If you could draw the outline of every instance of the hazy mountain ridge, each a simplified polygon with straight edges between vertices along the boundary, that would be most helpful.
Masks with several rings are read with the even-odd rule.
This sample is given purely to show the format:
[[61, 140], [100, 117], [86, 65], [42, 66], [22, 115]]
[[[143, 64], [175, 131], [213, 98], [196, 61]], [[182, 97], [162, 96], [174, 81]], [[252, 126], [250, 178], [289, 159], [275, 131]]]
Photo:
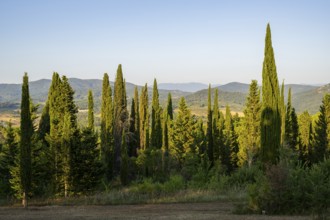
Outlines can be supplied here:
[[[175, 106], [178, 99], [182, 96], [186, 98], [188, 104], [193, 107], [203, 107], [207, 105], [207, 89], [208, 85], [200, 83], [174, 83], [174, 90], [163, 89], [171, 87], [171, 83], [163, 84], [158, 84], [160, 103], [165, 105], [168, 93], [171, 92], [174, 104]], [[288, 88], [292, 88], [292, 99], [293, 105], [298, 113], [307, 110], [313, 114], [317, 112], [322, 101], [323, 95], [330, 92], [330, 84], [319, 87], [311, 85], [289, 84], [285, 86], [285, 94], [287, 97]], [[219, 106], [222, 108], [228, 104], [234, 111], [243, 111], [246, 98], [246, 96], [249, 90], [249, 84], [236, 82], [232, 82], [227, 84], [215, 87], [219, 89]], [[96, 111], [99, 109], [100, 101], [102, 90], [102, 80], [96, 79], [86, 79], [70, 78], [69, 81], [75, 92], [75, 98], [78, 106], [82, 109], [87, 108], [87, 93], [90, 88], [93, 91], [94, 95]], [[21, 84], [0, 84], [0, 109], [3, 106], [18, 106], [10, 104], [14, 103], [19, 103], [21, 98]], [[50, 86], [51, 80], [47, 79], [42, 79], [40, 80], [29, 82], [30, 90], [30, 94], [35, 103], [43, 103], [47, 99], [49, 86]], [[135, 85], [127, 81], [126, 86], [128, 102], [130, 103], [131, 99], [133, 96]], [[199, 87], [207, 87], [195, 92], [186, 92], [187, 88], [196, 89]], [[149, 101], [151, 101], [152, 93], [152, 85], [149, 85]], [[212, 101], [213, 99], [215, 86], [212, 90]], [[138, 86], [140, 92], [142, 87]], [[111, 83], [112, 88], [113, 90], [113, 81]]]

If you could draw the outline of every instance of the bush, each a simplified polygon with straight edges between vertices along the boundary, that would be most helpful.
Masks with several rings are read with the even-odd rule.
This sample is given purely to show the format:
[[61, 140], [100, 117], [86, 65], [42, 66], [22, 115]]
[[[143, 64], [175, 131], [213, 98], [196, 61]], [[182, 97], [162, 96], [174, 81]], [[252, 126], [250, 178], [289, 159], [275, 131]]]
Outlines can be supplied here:
[[298, 165], [298, 166], [291, 168], [283, 164], [273, 165], [267, 168], [265, 174], [257, 176], [256, 182], [249, 185], [248, 188], [248, 210], [261, 213], [264, 209], [269, 214], [304, 214], [311, 213], [320, 217], [324, 217], [329, 213], [330, 201], [330, 159], [314, 166], [309, 169]]
[[183, 190], [185, 187], [185, 183], [183, 177], [180, 175], [173, 175], [175, 176], [171, 176], [169, 180], [163, 184], [162, 191], [165, 193], [174, 193], [178, 191]]

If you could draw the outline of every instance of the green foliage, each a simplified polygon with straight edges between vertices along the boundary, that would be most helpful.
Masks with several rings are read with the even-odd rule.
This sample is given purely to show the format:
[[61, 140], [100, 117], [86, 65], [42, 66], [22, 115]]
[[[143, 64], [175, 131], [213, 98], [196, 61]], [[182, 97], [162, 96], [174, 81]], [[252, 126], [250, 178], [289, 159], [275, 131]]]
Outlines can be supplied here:
[[93, 130], [94, 130], [94, 103], [92, 90], [89, 90], [88, 93], [88, 127]]
[[312, 118], [306, 110], [305, 112], [304, 112], [300, 115], [298, 120], [299, 128], [299, 156], [300, 160], [304, 163], [307, 163], [309, 166], [312, 162], [312, 151], [313, 135], [312, 122]]
[[170, 120], [173, 120], [173, 110], [172, 101], [172, 97], [171, 93], [168, 93], [167, 106], [167, 113], [169, 116]]
[[319, 164], [315, 164], [312, 168], [308, 169], [304, 167], [298, 166], [293, 167], [283, 164], [272, 165], [267, 168], [265, 175], [258, 175], [256, 182], [248, 186], [248, 209], [254, 212], [260, 213], [264, 210], [268, 214], [302, 214], [311, 213], [322, 217], [326, 216], [330, 206], [329, 193], [330, 180], [329, 175], [330, 162], [327, 160]]
[[120, 168], [121, 154], [122, 134], [124, 129], [128, 129], [128, 121], [127, 102], [126, 98], [125, 85], [123, 77], [122, 68], [121, 64], [118, 65], [118, 66], [115, 83], [114, 88], [114, 127], [113, 131], [114, 143], [114, 168], [113, 166], [114, 175], [118, 175], [120, 172]]
[[125, 131], [123, 131], [122, 136], [121, 153], [121, 161], [120, 174], [120, 178], [122, 185], [127, 185], [129, 180], [128, 177], [128, 165], [129, 165], [127, 149], [128, 148], [126, 139], [126, 135]]
[[100, 135], [101, 145], [101, 156], [104, 169], [104, 175], [106, 181], [110, 181], [113, 177], [114, 150], [113, 147], [113, 125], [114, 127], [113, 120], [113, 112], [112, 93], [108, 74], [105, 73], [103, 79], [102, 91], [101, 112], [101, 131]]
[[287, 109], [285, 117], [285, 135], [284, 144], [293, 150], [296, 151], [298, 147], [298, 122], [297, 116], [295, 112], [295, 110], [292, 106], [291, 101], [291, 88], [289, 88], [288, 98]]
[[218, 89], [215, 89], [214, 99], [213, 114], [212, 128], [213, 142], [213, 152], [214, 160], [216, 161], [220, 159], [220, 147], [223, 143], [222, 142], [220, 133], [219, 128], [219, 121], [220, 117], [218, 103]]
[[207, 131], [206, 135], [207, 141], [207, 152], [209, 159], [213, 165], [214, 159], [214, 152], [213, 147], [214, 149], [213, 142], [213, 134], [212, 117], [211, 100], [211, 85], [209, 85], [208, 94], [208, 101], [207, 118]]
[[242, 166], [245, 164], [251, 165], [253, 161], [254, 161], [260, 147], [260, 121], [261, 113], [260, 92], [258, 88], [257, 81], [253, 80], [250, 85], [250, 89], [249, 94], [247, 98], [246, 105], [244, 112], [244, 117], [239, 131], [239, 135], [238, 139], [239, 143], [238, 162], [239, 165]]
[[238, 149], [237, 136], [235, 131], [233, 122], [232, 117], [229, 106], [227, 104], [226, 111], [226, 117], [225, 119], [223, 132], [224, 138], [224, 147], [222, 155], [222, 164], [226, 167], [228, 172], [232, 172], [237, 166], [237, 155]]
[[270, 27], [268, 23], [266, 32], [265, 45], [264, 58], [262, 76], [262, 101], [261, 124], [261, 158], [264, 163], [276, 163], [278, 159], [279, 155], [279, 150], [281, 139], [281, 113], [279, 104], [280, 98], [278, 81], [273, 48], [272, 45]]
[[314, 157], [314, 162], [318, 162], [323, 160], [325, 158], [329, 157], [330, 147], [330, 94], [326, 94], [323, 99], [322, 104], [320, 107], [320, 114], [316, 123], [315, 134], [315, 138]]
[[30, 106], [30, 99], [27, 73], [24, 74], [23, 80], [22, 91], [21, 112], [20, 135], [20, 152], [19, 150], [20, 156], [20, 167], [19, 165], [20, 173], [20, 182], [23, 195], [23, 203], [24, 207], [27, 207], [27, 198], [30, 193], [31, 189], [32, 178], [31, 159], [31, 150], [33, 130], [33, 126], [31, 117]]
[[[19, 150], [18, 145], [18, 134], [17, 130], [13, 128], [11, 123], [10, 121], [4, 129], [4, 142], [0, 151], [0, 197], [3, 198], [9, 198], [13, 196], [15, 192], [15, 189], [12, 189], [13, 185], [11, 185], [10, 181], [14, 178], [20, 179], [19, 178], [19, 172], [17, 164], [19, 159], [18, 154]], [[12, 176], [12, 171], [13, 169], [17, 169], [16, 176]]]
[[156, 79], [154, 79], [153, 92], [152, 100], [151, 113], [151, 141], [150, 146], [154, 148], [160, 149], [162, 146], [162, 134], [161, 115], [161, 109], [159, 103], [159, 96], [158, 92], [157, 83]]
[[171, 134], [171, 138], [173, 146], [171, 147], [170, 152], [171, 150], [171, 155], [176, 159], [179, 164], [179, 166], [181, 169], [185, 158], [188, 153], [195, 153], [196, 151], [194, 143], [194, 127], [195, 129], [194, 123], [192, 119], [191, 113], [186, 104], [184, 98], [181, 98], [179, 105], [179, 107], [176, 119], [174, 120], [173, 129]]
[[140, 145], [141, 149], [146, 149], [148, 145], [147, 136], [148, 138], [148, 132], [149, 122], [148, 103], [148, 88], [146, 83], [145, 85], [142, 89], [142, 91], [140, 97], [140, 109], [139, 107], [140, 115]]

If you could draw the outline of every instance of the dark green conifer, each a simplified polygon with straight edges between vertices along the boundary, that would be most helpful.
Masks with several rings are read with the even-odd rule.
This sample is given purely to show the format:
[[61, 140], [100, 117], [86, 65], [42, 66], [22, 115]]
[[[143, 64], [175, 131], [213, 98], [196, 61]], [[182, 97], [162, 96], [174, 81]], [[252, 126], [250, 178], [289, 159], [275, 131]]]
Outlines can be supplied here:
[[120, 174], [120, 178], [122, 185], [127, 185], [128, 183], [128, 159], [127, 148], [127, 144], [125, 130], [123, 130], [122, 136], [121, 153], [121, 161]]
[[135, 148], [135, 152], [137, 152], [137, 149], [140, 149], [140, 120], [139, 103], [139, 98], [138, 89], [136, 85], [134, 92], [134, 100], [135, 106], [134, 104], [135, 110], [134, 108], [135, 115], [134, 128], [135, 132], [134, 136], [136, 141], [135, 140], [136, 145]]
[[151, 113], [151, 147], [159, 149], [162, 147], [162, 137], [161, 118], [161, 111], [159, 103], [159, 96], [158, 92], [157, 83], [156, 79], [154, 79], [153, 90], [152, 104]]
[[285, 127], [286, 129], [285, 125], [286, 113], [286, 108], [284, 100], [284, 80], [283, 80], [281, 88], [280, 101], [281, 117], [281, 146], [283, 146], [285, 141]]
[[118, 66], [115, 83], [114, 86], [114, 128], [113, 132], [114, 136], [114, 171], [115, 175], [120, 173], [121, 151], [122, 135], [123, 129], [127, 129], [128, 127], [128, 116], [126, 102], [127, 104], [126, 98], [126, 94], [121, 64], [118, 65]]
[[297, 116], [295, 112], [295, 110], [292, 106], [291, 101], [291, 87], [289, 90], [288, 96], [288, 100], [286, 113], [285, 118], [285, 139], [284, 143], [290, 148], [295, 151], [298, 149], [298, 123]]
[[330, 145], [330, 94], [325, 94], [325, 95], [322, 101], [322, 105], [320, 107], [320, 113], [317, 122], [316, 121], [315, 136], [314, 157], [314, 162], [316, 163], [320, 161], [323, 161], [324, 159], [329, 157]]
[[[13, 178], [15, 178], [19, 181], [19, 176], [13, 176], [11, 171], [13, 168], [17, 169], [16, 164], [19, 166], [19, 163], [16, 163], [17, 160], [19, 155], [17, 154], [19, 153], [17, 137], [18, 133], [13, 127], [11, 121], [10, 121], [4, 129], [4, 142], [0, 151], [0, 197], [3, 198], [8, 197], [6, 198], [11, 198], [17, 190], [21, 188], [20, 184], [16, 185], [11, 184]], [[16, 173], [19, 175], [19, 172]], [[21, 194], [18, 196], [22, 196]]]
[[214, 98], [213, 115], [213, 120], [212, 124], [213, 128], [212, 135], [213, 133], [213, 150], [214, 160], [219, 160], [220, 156], [220, 135], [219, 126], [218, 128], [219, 123], [219, 119], [220, 115], [219, 116], [218, 98], [218, 90], [216, 87], [215, 92]]
[[107, 73], [105, 73], [103, 79], [102, 91], [101, 112], [101, 130], [100, 134], [101, 144], [101, 155], [102, 161], [104, 168], [105, 180], [110, 181], [113, 177], [113, 149], [113, 113], [112, 94], [111, 87], [109, 81], [109, 77]]
[[207, 147], [208, 157], [212, 164], [213, 164], [214, 160], [213, 149], [213, 139], [212, 128], [213, 130], [212, 123], [212, 117], [211, 100], [211, 85], [209, 85], [208, 92], [208, 101], [207, 118], [207, 143], [208, 149]]
[[94, 106], [93, 95], [92, 90], [89, 90], [88, 93], [88, 126], [93, 132], [94, 130]]
[[312, 162], [312, 153], [313, 133], [312, 122], [312, 118], [308, 112], [309, 111], [304, 111], [299, 117], [298, 123], [299, 125], [299, 158], [302, 162], [308, 164], [309, 166]]
[[139, 107], [140, 115], [140, 145], [141, 149], [146, 149], [148, 145], [149, 134], [148, 133], [149, 122], [148, 103], [148, 88], [146, 83], [145, 85], [142, 89], [142, 91], [140, 97], [140, 109]]
[[171, 93], [168, 93], [167, 106], [167, 113], [169, 117], [170, 120], [173, 120], [173, 113], [172, 98]]
[[279, 156], [279, 151], [281, 139], [281, 112], [279, 106], [280, 96], [279, 85], [278, 81], [275, 61], [271, 38], [271, 31], [268, 23], [266, 32], [265, 45], [264, 58], [262, 76], [262, 101], [261, 124], [261, 149], [260, 153], [261, 159], [264, 163], [277, 163]]
[[26, 209], [28, 205], [28, 198], [30, 193], [31, 187], [32, 178], [31, 159], [31, 144], [33, 132], [33, 126], [31, 118], [30, 105], [30, 97], [29, 92], [28, 77], [26, 72], [23, 78], [22, 92], [21, 107], [20, 138], [20, 172], [22, 188], [22, 204]]

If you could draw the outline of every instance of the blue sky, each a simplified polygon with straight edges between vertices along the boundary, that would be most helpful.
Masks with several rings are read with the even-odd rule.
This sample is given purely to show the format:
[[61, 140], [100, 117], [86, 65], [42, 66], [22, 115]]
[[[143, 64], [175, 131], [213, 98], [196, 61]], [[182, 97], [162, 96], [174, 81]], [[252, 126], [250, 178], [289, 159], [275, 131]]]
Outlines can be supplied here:
[[159, 82], [196, 82], [222, 84], [234, 81], [248, 83], [253, 79], [261, 80], [266, 23], [271, 22], [272, 38], [279, 80], [288, 83], [298, 83], [313, 84], [330, 82], [330, 1], [293, 0], [287, 1], [254, 1], [168, 0], [164, 1], [150, 0], [118, 0], [114, 1], [88, 0], [28, 0], [0, 0], [0, 83], [20, 83], [24, 72], [28, 72], [31, 81], [43, 78], [51, 78], [53, 70], [72, 78], [101, 79], [104, 72], [109, 73], [112, 81], [119, 62], [123, 65], [124, 76], [128, 82], [139, 84], [151, 83], [155, 77]]

